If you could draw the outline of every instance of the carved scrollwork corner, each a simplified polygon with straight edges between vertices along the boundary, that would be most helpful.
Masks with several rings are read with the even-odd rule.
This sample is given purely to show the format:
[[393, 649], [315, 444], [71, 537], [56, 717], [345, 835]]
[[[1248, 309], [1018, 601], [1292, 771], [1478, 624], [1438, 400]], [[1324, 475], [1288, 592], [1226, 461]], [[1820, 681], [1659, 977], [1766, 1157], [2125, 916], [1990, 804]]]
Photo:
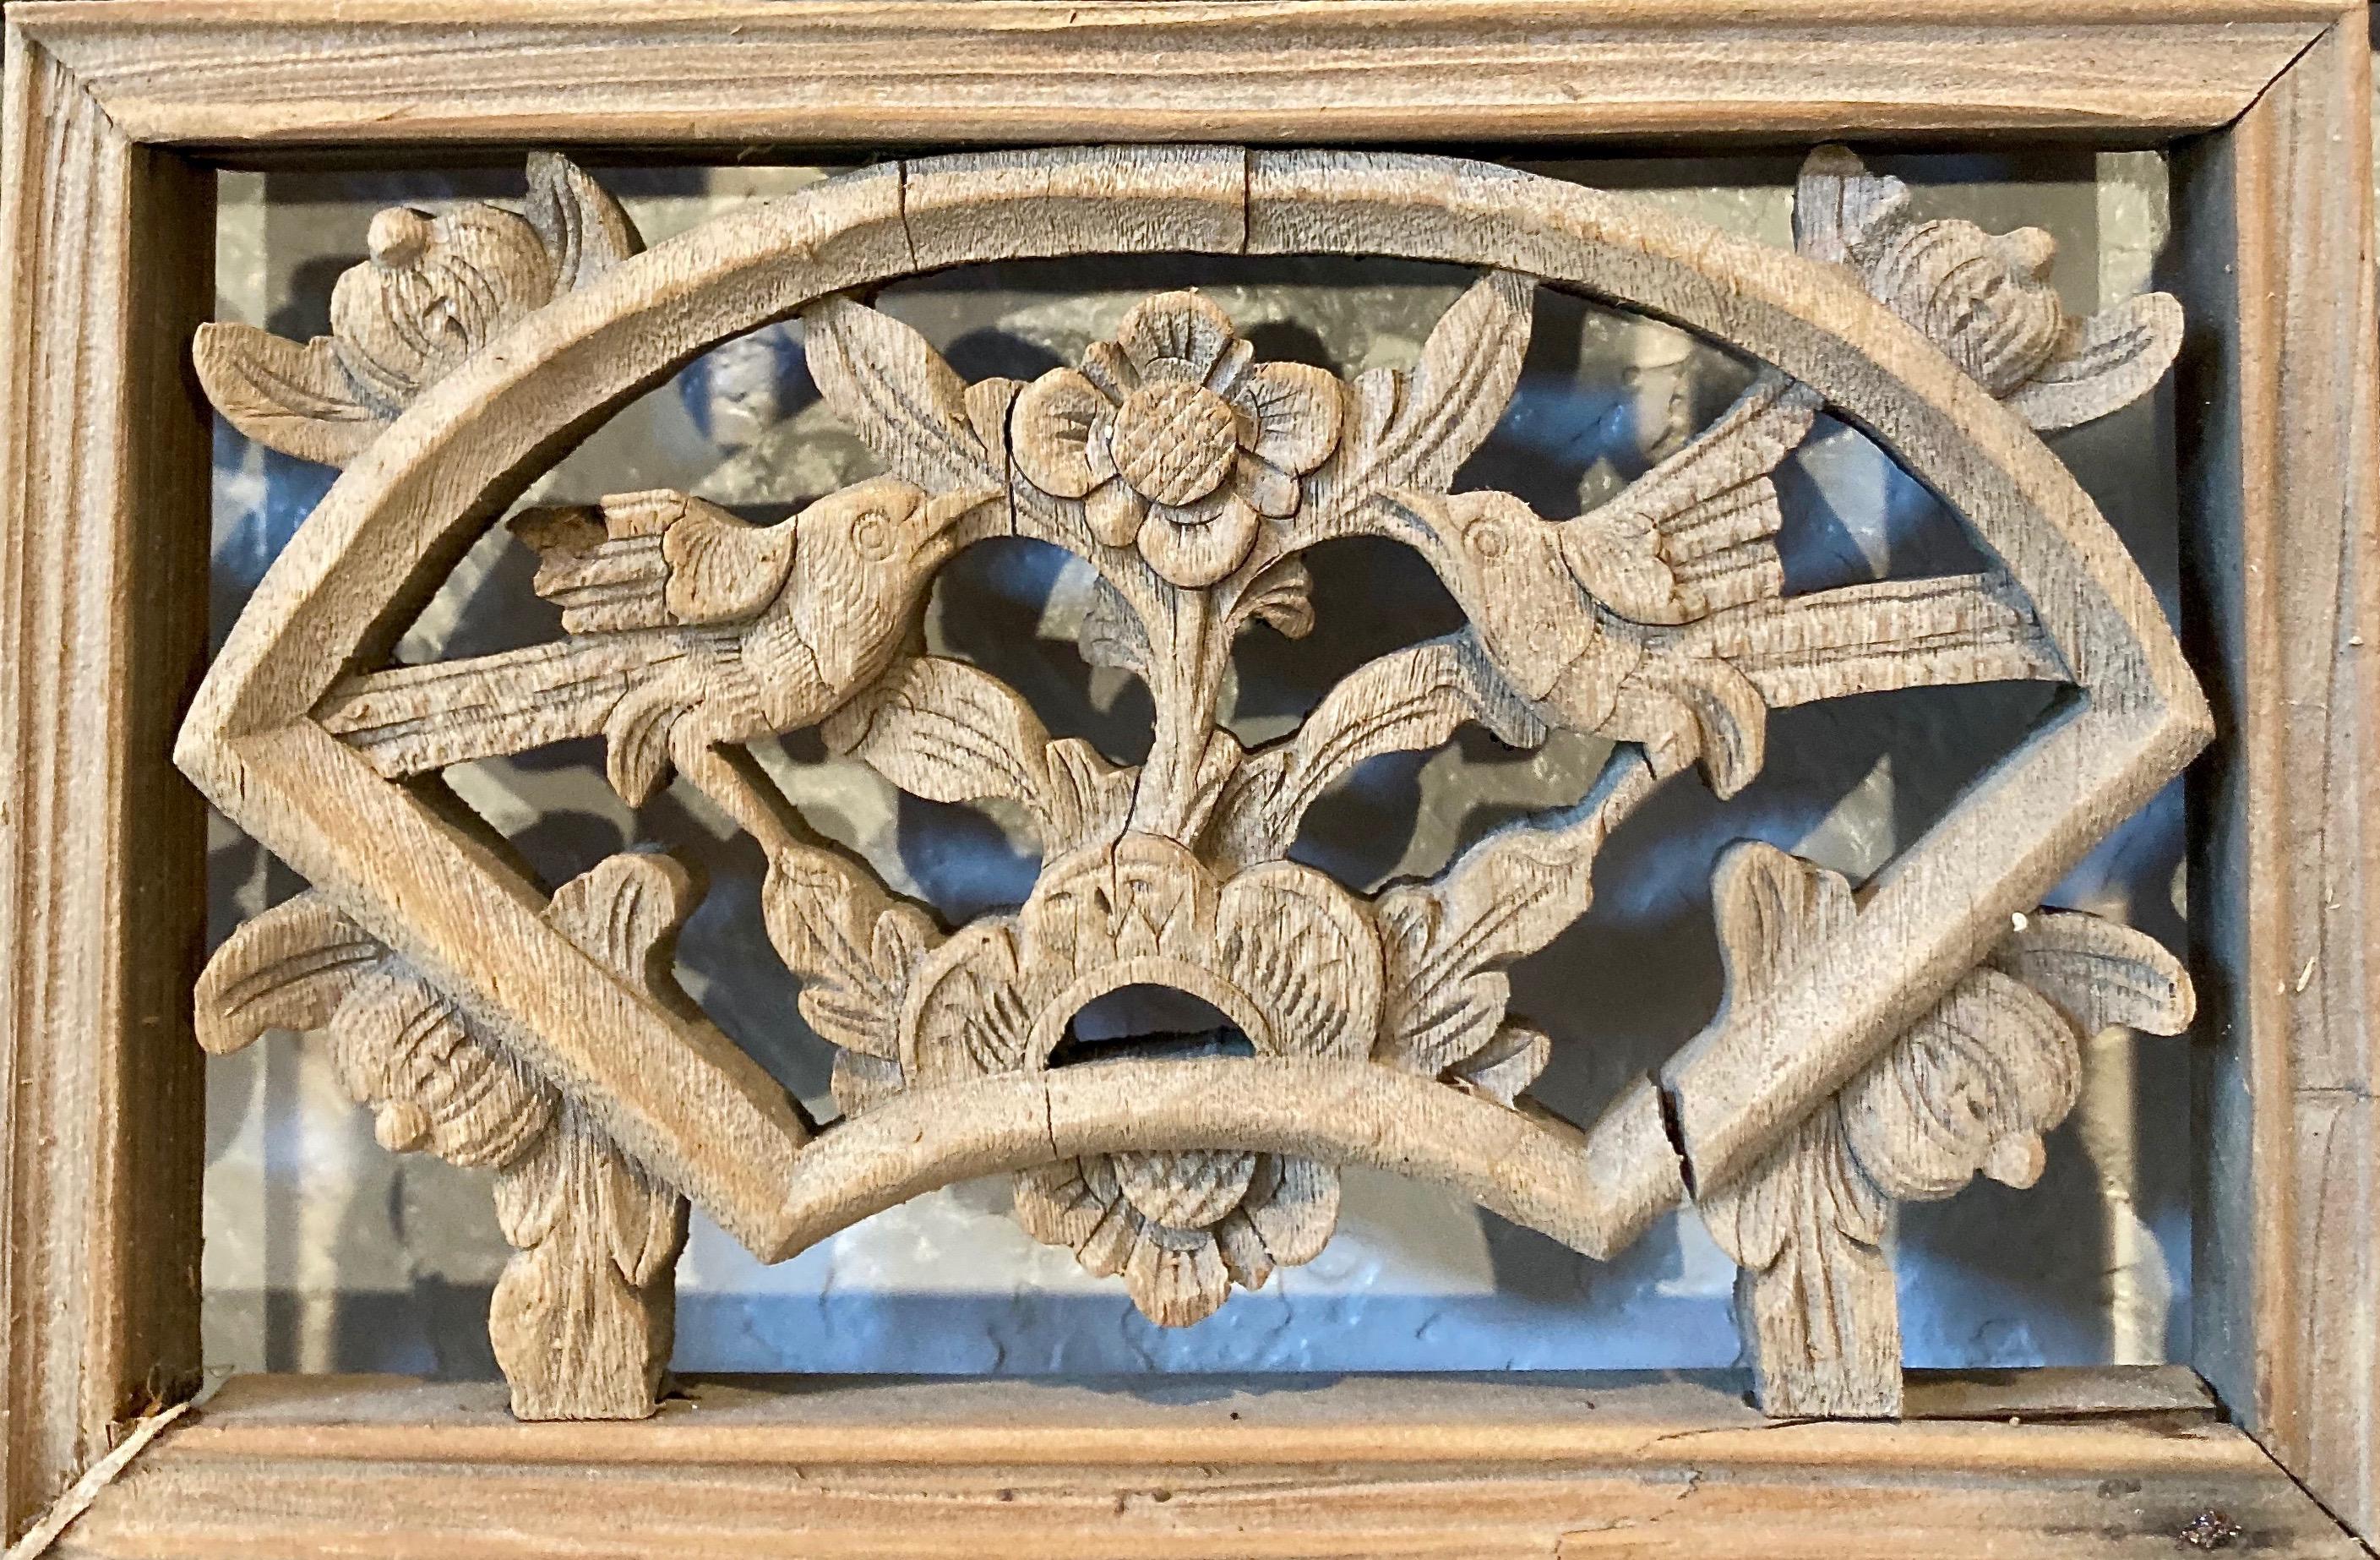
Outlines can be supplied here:
[[[242, 924], [207, 963], [196, 993], [200, 1040], [213, 1054], [236, 1052], [273, 1029], [322, 1033], [344, 1087], [373, 1114], [375, 1138], [392, 1152], [426, 1152], [458, 1166], [492, 1170], [498, 1222], [516, 1250], [496, 1285], [490, 1319], [492, 1341], [512, 1388], [515, 1413], [525, 1419], [639, 1419], [652, 1412], [667, 1367], [674, 1320], [674, 1267], [686, 1233], [687, 1200], [622, 1152], [586, 1113], [522, 1065], [497, 1036], [317, 892], [307, 892]], [[555, 928], [615, 978], [679, 1002], [665, 964], [670, 941], [692, 905], [692, 879], [668, 856], [633, 852], [610, 858], [558, 891], [546, 912]]]
[[370, 259], [343, 274], [332, 291], [330, 334], [300, 344], [241, 323], [202, 325], [192, 348], [201, 384], [219, 413], [256, 442], [300, 459], [343, 467], [355, 458], [421, 393], [528, 314], [642, 250], [641, 239], [618, 202], [565, 157], [539, 152], [528, 161], [529, 193], [524, 213], [478, 201], [434, 213], [399, 205], [380, 211], [368, 230]]
[[[1736, 1309], [1764, 1410], [1781, 1416], [1892, 1417], [1900, 1413], [1901, 1383], [1897, 1300], [1887, 1247], [1895, 1203], [1949, 1198], [1979, 1174], [2015, 1187], [2031, 1187], [2044, 1169], [2044, 1136], [2071, 1110], [2081, 1088], [2081, 1043], [2111, 1025], [2171, 1035], [2189, 1027], [2195, 1005], [2187, 972], [2158, 943], [2131, 929], [2089, 914], [2045, 909], [2024, 916], [1948, 994], [1745, 1175], [1699, 1195], [1698, 1208], [1718, 1243], [1740, 1264]], [[1856, 914], [1848, 880], [1767, 845], [1736, 845], [1718, 863], [1713, 890], [1730, 1004], [1756, 1005], [1807, 960], [1824, 958]]]

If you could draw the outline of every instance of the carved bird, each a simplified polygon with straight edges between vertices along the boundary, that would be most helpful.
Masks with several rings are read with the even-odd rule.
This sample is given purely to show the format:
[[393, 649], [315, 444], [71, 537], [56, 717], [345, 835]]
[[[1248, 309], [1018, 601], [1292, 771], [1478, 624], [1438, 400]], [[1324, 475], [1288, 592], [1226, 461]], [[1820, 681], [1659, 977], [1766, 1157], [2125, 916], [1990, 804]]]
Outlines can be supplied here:
[[1913, 683], [2064, 676], [2029, 612], [1987, 577], [1882, 582], [1787, 600], [1775, 540], [1781, 518], [1769, 473], [1806, 435], [1819, 403], [1815, 392], [1773, 372], [1765, 372], [1714, 425], [1605, 504], [1572, 520], [1548, 521], [1510, 493], [1393, 494], [1390, 500], [1418, 524], [1408, 539], [1428, 555], [1469, 617], [1471, 635], [1494, 669], [1549, 723], [1642, 745], [1660, 774], [1701, 761], [1718, 795], [1732, 796], [1759, 771], [1769, 707]]
[[512, 652], [369, 674], [334, 691], [321, 714], [324, 725], [365, 753], [384, 774], [408, 774], [599, 732], [607, 738], [607, 777], [632, 805], [648, 798], [673, 765], [686, 770], [708, 750], [817, 723], [885, 668], [914, 625], [926, 585], [955, 547], [953, 522], [995, 494], [986, 490], [935, 497], [899, 479], [878, 478], [826, 496], [777, 526], [756, 527], [701, 499], [665, 490], [606, 497], [598, 512], [576, 507], [528, 512], [513, 527], [540, 555], [533, 589], [562, 607], [566, 640]]

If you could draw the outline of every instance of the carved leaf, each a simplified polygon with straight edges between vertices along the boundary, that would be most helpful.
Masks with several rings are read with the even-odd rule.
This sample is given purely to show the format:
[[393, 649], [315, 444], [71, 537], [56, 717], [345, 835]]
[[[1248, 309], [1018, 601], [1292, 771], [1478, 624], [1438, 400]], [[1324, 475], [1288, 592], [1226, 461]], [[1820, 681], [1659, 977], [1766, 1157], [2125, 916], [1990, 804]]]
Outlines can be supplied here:
[[1248, 621], [1264, 621], [1287, 639], [1302, 639], [1310, 633], [1316, 622], [1311, 597], [1312, 577], [1302, 560], [1291, 556], [1276, 563], [1261, 573], [1233, 607], [1227, 634], [1234, 633]]
[[1512, 747], [1532, 748], [1544, 740], [1545, 727], [1518, 696], [1483, 664], [1467, 634], [1418, 644], [1367, 663], [1335, 686], [1293, 736], [1250, 755], [1232, 778], [1219, 807], [1215, 851], [1222, 863], [1236, 865], [1280, 858], [1287, 852], [1304, 815], [1330, 785], [1365, 761], [1386, 752], [1427, 750], [1446, 741], [1464, 722], [1477, 721]]
[[1992, 954], [1993, 966], [2024, 982], [2049, 1001], [2086, 1038], [2116, 1025], [2165, 1036], [2187, 1030], [2195, 1014], [2194, 989], [2180, 961], [2148, 934], [2097, 916], [2073, 912], [2034, 911]]
[[2171, 366], [2183, 338], [2183, 316], [2179, 301], [2168, 293], [2150, 293], [2128, 299], [2082, 321], [2071, 321], [2055, 356], [2007, 396], [2007, 404], [2035, 429], [2046, 432], [2089, 421], [2125, 407], [2150, 391]]
[[1470, 1091], [1511, 1108], [1515, 1106], [1521, 1094], [1536, 1080], [1550, 1059], [1551, 1041], [1543, 1031], [1524, 1023], [1508, 1020], [1484, 1046], [1449, 1069], [1451, 1080]]
[[541, 1140], [537, 1152], [499, 1176], [494, 1195], [499, 1222], [515, 1252], [498, 1281], [491, 1300], [490, 1338], [508, 1382], [515, 1416], [527, 1420], [638, 1419], [654, 1412], [674, 1337], [673, 1272], [686, 1236], [687, 1200], [649, 1176], [574, 1111]]
[[1384, 486], [1443, 489], [1497, 424], [1517, 384], [1529, 336], [1534, 281], [1512, 272], [1492, 272], [1466, 292], [1434, 326], [1409, 377], [1389, 370], [1371, 370], [1358, 378], [1337, 492], [1341, 503], [1355, 501]]
[[1633, 754], [1616, 760], [1587, 798], [1550, 823], [1532, 819], [1500, 829], [1467, 850], [1439, 880], [1389, 890], [1375, 904], [1389, 967], [1375, 1061], [1433, 1077], [1472, 1056], [1496, 1038], [1509, 993], [1507, 979], [1493, 969], [1543, 947], [1590, 907], [1592, 861], [1610, 829], [1651, 789], [1651, 774]]
[[1006, 455], [978, 424], [970, 398], [979, 411], [986, 393], [981, 383], [971, 391], [920, 334], [880, 311], [844, 297], [825, 299], [802, 313], [808, 368], [827, 404], [893, 471], [936, 492], [1007, 486]]
[[526, 213], [554, 262], [556, 294], [586, 285], [643, 249], [641, 238], [620, 203], [566, 157], [549, 152], [532, 152], [528, 160], [528, 197]]
[[200, 326], [193, 346], [194, 362], [207, 397], [232, 425], [259, 444], [293, 457], [342, 468], [370, 445], [392, 419], [358, 396], [329, 336], [319, 336], [302, 345], [243, 323], [212, 323]]
[[198, 1039], [204, 1049], [216, 1055], [239, 1051], [269, 1030], [309, 1031], [324, 1029], [338, 1007], [387, 955], [386, 947], [361, 931], [320, 893], [309, 891], [262, 913], [238, 927], [209, 960], [197, 983], [194, 1001]]
[[927, 949], [941, 940], [930, 920], [918, 908], [897, 902], [863, 869], [822, 849], [798, 853], [781, 850], [771, 861], [762, 890], [763, 916], [772, 945], [788, 968], [805, 981], [796, 1004], [807, 1023], [831, 1044], [882, 1060], [898, 1059], [898, 1013], [910, 971]]
[[965, 663], [922, 655], [899, 664], [864, 696], [826, 722], [821, 732], [832, 750], [859, 758], [903, 789], [928, 799], [954, 802], [998, 797], [1017, 801], [1031, 813], [1041, 835], [1045, 856], [1051, 858], [1119, 825], [1132, 798], [1132, 773], [1114, 768], [1080, 738], [1053, 742], [1026, 702], [1002, 681]]
[[1699, 1200], [1698, 1207], [1717, 1243], [1740, 1263], [1734, 1308], [1764, 1411], [1773, 1416], [1894, 1417], [1901, 1405], [1900, 1338], [1892, 1267], [1881, 1246], [1889, 1220], [1889, 1205], [1851, 1157], [1836, 1112], [1830, 1107], [1807, 1117], [1744, 1177]]

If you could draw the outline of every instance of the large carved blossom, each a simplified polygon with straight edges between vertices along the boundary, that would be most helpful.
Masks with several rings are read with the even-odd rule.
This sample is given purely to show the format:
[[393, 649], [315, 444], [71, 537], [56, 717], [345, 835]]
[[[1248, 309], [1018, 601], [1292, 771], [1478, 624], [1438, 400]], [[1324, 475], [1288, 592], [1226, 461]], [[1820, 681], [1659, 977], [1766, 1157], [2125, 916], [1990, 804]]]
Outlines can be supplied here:
[[1193, 291], [1150, 297], [1127, 315], [1113, 342], [1095, 343], [1076, 369], [1053, 369], [1026, 388], [1016, 401], [1013, 453], [1033, 484], [1056, 497], [1085, 500], [1087, 522], [1098, 541], [1111, 546], [1136, 545], [1160, 576], [1179, 587], [1197, 589], [1220, 580], [1247, 556], [1262, 518], [1288, 518], [1301, 501], [1298, 479], [1320, 466], [1338, 443], [1342, 416], [1340, 384], [1327, 370], [1292, 362], [1253, 363], [1253, 349], [1219, 308]]
[[[1160, 985], [1195, 994], [1226, 1015], [1257, 1054], [1328, 1057], [1361, 1064], [1379, 1026], [1384, 954], [1366, 909], [1327, 876], [1295, 863], [1270, 862], [1221, 881], [1184, 847], [1162, 836], [1137, 833], [1084, 847], [1052, 863], [1016, 918], [975, 924], [927, 956], [910, 982], [900, 1025], [901, 1086], [914, 1088], [1046, 1066], [1075, 1014], [1095, 998], [1127, 985]], [[1040, 1240], [1071, 1248], [1091, 1273], [1121, 1275], [1143, 1313], [1169, 1326], [1197, 1322], [1221, 1304], [1233, 1282], [1257, 1287], [1276, 1267], [1311, 1261], [1334, 1229], [1340, 1188], [1336, 1169], [1304, 1159], [1232, 1150], [1168, 1151], [1080, 1157], [1016, 1176], [1019, 1220]], [[844, 1098], [847, 1109], [864, 1109], [882, 1090], [868, 1087]]]

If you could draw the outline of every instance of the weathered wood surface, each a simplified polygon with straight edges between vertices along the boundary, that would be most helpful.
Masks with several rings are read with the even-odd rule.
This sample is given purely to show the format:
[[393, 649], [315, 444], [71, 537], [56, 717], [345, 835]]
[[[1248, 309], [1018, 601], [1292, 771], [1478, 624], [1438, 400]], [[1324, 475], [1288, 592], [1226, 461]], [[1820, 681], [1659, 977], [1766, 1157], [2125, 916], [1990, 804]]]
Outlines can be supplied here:
[[968, 5], [677, 0], [639, 6], [632, 20], [552, 0], [406, 0], [362, 10], [332, 0], [34, 0], [11, 6], [134, 137], [240, 150], [431, 143], [962, 144], [1111, 140], [1437, 140], [1746, 136], [1809, 140], [1883, 132], [2041, 130], [2119, 138], [2216, 128], [2234, 118], [2328, 19], [2325, 0], [1771, 0], [1755, 6], [1713, 0], [974, 0]]
[[[1903, 218], [1901, 188], [1830, 150], [1803, 180], [1803, 255], [1760, 247], [1604, 193], [1444, 158], [1125, 147], [945, 158], [878, 169], [727, 216], [647, 255], [610, 199], [556, 156], [532, 160], [530, 212], [385, 213], [312, 344], [215, 330], [200, 343], [208, 384], [243, 428], [347, 471], [274, 566], [199, 693], [176, 756], [226, 812], [316, 882], [326, 926], [309, 941], [267, 917], [220, 953], [200, 993], [223, 1044], [275, 1023], [325, 1029], [388, 1141], [510, 1168], [584, 1127], [630, 1186], [679, 1187], [771, 1261], [936, 1183], [1010, 1169], [1023, 1224], [1178, 1325], [1318, 1253], [1336, 1225], [1341, 1163], [1404, 1169], [1604, 1257], [1694, 1186], [1740, 1260], [1770, 1407], [1893, 1413], [1899, 1347], [1880, 1248], [1891, 1198], [1948, 1196], [1978, 1169], [2022, 1184], [2074, 1092], [2073, 1031], [2113, 1018], [2178, 1028], [2188, 982], [2155, 947], [2073, 917], [1980, 971], [2047, 884], [2204, 740], [2204, 707], [2137, 568], [2024, 419], [2056, 427], [2120, 406], [2161, 375], [2179, 337], [2169, 298], [2070, 321], [2044, 280], [2046, 240]], [[1884, 875], [1863, 910], [1824, 873], [1830, 915], [1786, 914], [1794, 893], [1721, 895], [1738, 988], [1703, 1037], [1583, 1135], [1525, 1100], [1549, 1043], [1508, 1012], [1504, 966], [1544, 946], [1589, 908], [1600, 845], [1658, 786], [1692, 774], [1730, 798], [1762, 769], [1770, 709], [1890, 689], [2010, 679], [2071, 683], [2085, 694]], [[838, 1048], [833, 1088], [847, 1118], [820, 1142], [765, 1077], [620, 945], [492, 857], [398, 779], [600, 733], [613, 785], [634, 805], [674, 772], [752, 833], [771, 861], [762, 910], [811, 1028]], [[670, 492], [518, 518], [564, 636], [526, 649], [428, 665], [386, 666], [389, 628], [567, 436], [694, 348], [796, 309], [825, 404], [889, 469], [765, 528]], [[920, 335], [849, 290], [912, 268], [1021, 255], [1172, 250], [1413, 254], [1482, 268], [1403, 368], [1357, 375], [1261, 359], [1222, 309], [1193, 291], [1148, 297], [1078, 359], [1033, 381], [965, 383]], [[1449, 490], [1514, 392], [1541, 277], [1681, 319], [1768, 362], [1732, 408], [1609, 503], [1558, 519], [1507, 494]], [[1584, 799], [1490, 833], [1434, 878], [1360, 895], [1287, 857], [1306, 802], [1367, 756], [1437, 744], [1467, 722], [1525, 748], [1561, 729], [1621, 743]], [[1003, 533], [1055, 544], [1091, 566], [1107, 656], [1148, 687], [1156, 716], [1147, 754], [1125, 764], [1050, 734], [1018, 693], [981, 669], [917, 652], [926, 586], [958, 546]], [[1017, 802], [1040, 831], [1044, 868], [1024, 906], [950, 929], [808, 834], [740, 745], [808, 726], [921, 798]], [[1984, 573], [1787, 593], [1771, 478], [1826, 400], [1869, 427], [1961, 509], [1999, 562]], [[1236, 640], [1313, 627], [1305, 550], [1358, 533], [1413, 547], [1465, 611], [1463, 631], [1357, 668], [1289, 737], [1245, 750], [1218, 713]], [[1134, 984], [1203, 998], [1225, 1028], [1065, 1065], [1076, 1013]], [[514, 1383], [546, 1412], [612, 1413], [650, 1404], [659, 1338], [628, 1326], [585, 1369], [586, 1404]], [[626, 1217], [627, 1243], [577, 1242], [590, 1305], [625, 1278], [659, 1316], [671, 1244]], [[1777, 1145], [1840, 1108], [1840, 1139]], [[544, 1324], [576, 1337], [581, 1304], [565, 1297]]]
[[164, 755], [206, 645], [208, 418], [179, 366], [189, 334], [212, 307], [212, 180], [178, 161], [129, 146], [67, 71], [15, 30], [11, 14], [0, 138], [0, 1094], [8, 1155], [0, 1181], [0, 1352], [6, 1363], [0, 1526], [12, 1533], [108, 1446], [113, 1425], [188, 1383], [199, 1367], [198, 1267], [202, 1120], [188, 1003], [204, 925], [202, 810]]
[[510, 1423], [498, 1389], [355, 1378], [236, 1380], [194, 1419], [164, 1435], [65, 1535], [59, 1556], [194, 1560], [265, 1553], [573, 1556], [687, 1550], [759, 1555], [1249, 1556], [1762, 1554], [1805, 1560], [1992, 1556], [2158, 1560], [2204, 1548], [2262, 1555], [2347, 1560], [2360, 1550], [2241, 1433], [2221, 1423], [2187, 1371], [2024, 1373], [2011, 1397], [1989, 1381], [1920, 1380], [1904, 1425], [1764, 1422], [1724, 1381], [1548, 1378], [1227, 1378], [1081, 1383], [892, 1381], [701, 1384], [635, 1429]]
[[2206, 1115], [2194, 1246], [2195, 1360], [2247, 1424], [2319, 1496], [2367, 1533], [2380, 1532], [2380, 1250], [2372, 1235], [2380, 1191], [2380, 1130], [2372, 1098], [2380, 1064], [2380, 961], [2374, 961], [2374, 795], [2380, 777], [2374, 639], [2380, 634], [2380, 453], [2375, 453], [2370, 66], [2366, 14], [2358, 6], [2228, 134], [2193, 152], [2180, 164], [2176, 268], [2194, 316], [2209, 323], [2200, 357], [2180, 381], [2188, 553], [2197, 650], [2225, 715], [2225, 736], [2192, 799], [2203, 824], [2191, 867], [2192, 907], [2219, 1002], [2201, 1092]]

